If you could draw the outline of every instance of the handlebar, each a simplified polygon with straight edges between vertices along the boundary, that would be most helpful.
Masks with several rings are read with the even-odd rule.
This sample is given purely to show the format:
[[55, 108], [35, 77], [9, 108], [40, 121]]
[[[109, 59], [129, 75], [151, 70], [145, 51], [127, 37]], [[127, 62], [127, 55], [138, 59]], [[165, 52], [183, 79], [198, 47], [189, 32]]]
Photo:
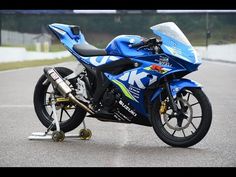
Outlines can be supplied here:
[[147, 39], [145, 38], [139, 43], [131, 45], [131, 47], [135, 48], [139, 48], [139, 49], [143, 48], [157, 45], [160, 46], [162, 43], [162, 41], [160, 41], [156, 38], [155, 37], [153, 38]]
[[142, 46], [145, 45], [146, 45], [146, 40], [142, 40], [140, 43], [138, 43], [131, 45], [133, 48], [137, 48]]

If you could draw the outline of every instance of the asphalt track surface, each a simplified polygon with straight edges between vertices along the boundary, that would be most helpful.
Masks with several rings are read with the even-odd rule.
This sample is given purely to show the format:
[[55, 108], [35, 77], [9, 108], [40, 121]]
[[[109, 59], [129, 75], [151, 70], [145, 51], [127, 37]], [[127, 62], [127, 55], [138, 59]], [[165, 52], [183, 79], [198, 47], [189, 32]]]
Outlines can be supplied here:
[[[102, 122], [95, 119], [86, 118], [87, 127], [92, 130], [93, 136], [89, 141], [74, 139], [66, 139], [62, 142], [56, 143], [51, 140], [28, 140], [27, 138], [32, 132], [45, 131], [44, 127], [38, 120], [33, 107], [33, 95], [34, 87], [39, 77], [41, 76], [43, 67], [39, 67], [0, 72], [0, 166], [3, 167], [174, 167], [236, 167], [236, 90], [236, 64], [231, 64], [204, 61], [198, 71], [189, 75], [188, 77], [202, 83], [204, 87], [203, 89], [208, 96], [212, 104], [213, 112], [213, 120], [209, 132], [201, 142], [190, 148], [173, 148], [165, 144], [157, 137], [152, 128], [131, 124], [122, 124]], [[59, 64], [74, 68], [74, 62]], [[83, 127], [81, 125], [71, 133], [77, 133]]]

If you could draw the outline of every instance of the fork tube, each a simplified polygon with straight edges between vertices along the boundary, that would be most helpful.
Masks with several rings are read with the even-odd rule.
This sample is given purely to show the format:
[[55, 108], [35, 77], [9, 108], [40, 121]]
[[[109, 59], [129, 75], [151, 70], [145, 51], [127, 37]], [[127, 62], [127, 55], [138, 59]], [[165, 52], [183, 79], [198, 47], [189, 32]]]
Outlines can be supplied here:
[[167, 80], [165, 80], [165, 85], [169, 99], [170, 99], [170, 106], [171, 106], [175, 113], [177, 113], [177, 108], [176, 103], [175, 103], [172, 95], [170, 90], [170, 86]]

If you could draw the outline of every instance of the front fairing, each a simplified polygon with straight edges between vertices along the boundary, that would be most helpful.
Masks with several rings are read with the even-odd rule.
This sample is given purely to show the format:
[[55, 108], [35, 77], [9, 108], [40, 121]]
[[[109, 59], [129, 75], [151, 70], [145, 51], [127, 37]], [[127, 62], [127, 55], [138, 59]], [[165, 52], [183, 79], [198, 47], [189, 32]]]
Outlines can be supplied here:
[[166, 22], [168, 23], [164, 23], [157, 25], [151, 27], [151, 28], [155, 34], [161, 37], [163, 43], [161, 46], [162, 51], [167, 54], [183, 60], [191, 64], [198, 65], [200, 65], [202, 61], [201, 60], [197, 54], [195, 50], [188, 40], [182, 32], [177, 26], [175, 23], [171, 22]]

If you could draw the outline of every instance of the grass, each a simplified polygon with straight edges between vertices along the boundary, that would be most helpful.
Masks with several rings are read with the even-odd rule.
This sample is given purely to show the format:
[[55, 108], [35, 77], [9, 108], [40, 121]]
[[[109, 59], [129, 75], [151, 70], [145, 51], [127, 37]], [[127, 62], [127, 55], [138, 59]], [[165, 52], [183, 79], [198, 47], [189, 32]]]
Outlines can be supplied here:
[[[56, 52], [68, 50], [60, 43], [56, 43], [58, 44], [54, 44], [50, 46], [49, 52]], [[23, 46], [27, 49], [25, 50], [32, 51], [36, 51], [36, 49], [35, 45], [32, 45], [28, 46]], [[41, 51], [45, 50], [44, 49], [42, 44], [41, 47]]]
[[31, 67], [41, 66], [48, 65], [52, 65], [65, 62], [71, 61], [75, 61], [76, 60], [72, 55], [71, 57], [67, 57], [60, 59], [41, 60], [28, 61], [12, 62], [4, 63], [0, 63], [0, 71], [15, 69]]
[[[51, 45], [49, 51], [50, 52], [56, 52], [68, 50], [60, 43], [56, 43], [56, 44]], [[26, 49], [28, 51], [36, 51], [36, 46], [34, 45], [13, 45], [15, 46], [7, 45], [2, 45], [2, 47], [22, 47]], [[44, 50], [43, 45], [41, 45], [41, 52], [45, 51]]]

